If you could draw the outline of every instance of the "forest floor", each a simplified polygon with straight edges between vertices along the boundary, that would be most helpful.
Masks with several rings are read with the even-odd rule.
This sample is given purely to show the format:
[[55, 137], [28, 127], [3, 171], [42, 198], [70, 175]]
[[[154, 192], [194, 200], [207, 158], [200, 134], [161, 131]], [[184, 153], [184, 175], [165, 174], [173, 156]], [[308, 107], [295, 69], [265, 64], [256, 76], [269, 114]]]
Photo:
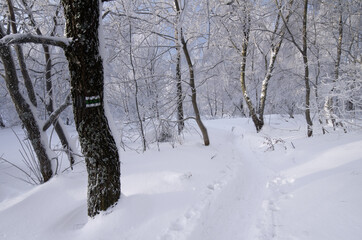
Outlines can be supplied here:
[[[165, 143], [151, 146], [144, 154], [129, 150], [121, 152], [122, 197], [116, 206], [93, 219], [87, 218], [87, 175], [84, 162], [78, 162], [70, 172], [64, 156], [61, 165], [64, 170], [46, 184], [34, 186], [18, 180], [26, 177], [17, 169], [0, 160], [0, 240], [61, 240], [65, 239], [80, 240], [211, 240], [308, 240], [362, 240], [362, 130], [349, 131], [346, 135], [341, 129], [322, 136], [317, 127], [314, 137], [306, 138], [306, 126], [301, 116], [292, 119], [282, 116], [273, 115], [266, 118], [266, 127], [257, 135], [250, 120], [238, 118], [204, 121], [210, 135], [211, 146], [203, 147], [201, 136], [191, 127], [175, 144]], [[0, 156], [25, 169], [19, 151], [21, 147], [11, 129], [1, 129], [0, 134]], [[24, 134], [19, 126], [13, 130], [23, 139]], [[76, 137], [73, 127], [70, 132]]]

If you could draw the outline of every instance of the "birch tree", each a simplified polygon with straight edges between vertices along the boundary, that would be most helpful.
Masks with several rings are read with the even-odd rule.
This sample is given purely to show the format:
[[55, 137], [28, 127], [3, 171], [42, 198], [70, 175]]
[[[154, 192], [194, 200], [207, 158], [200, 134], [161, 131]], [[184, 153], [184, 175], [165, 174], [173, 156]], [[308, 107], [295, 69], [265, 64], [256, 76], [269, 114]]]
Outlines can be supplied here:
[[[267, 97], [268, 86], [273, 74], [278, 54], [281, 48], [286, 30], [285, 24], [287, 24], [292, 13], [293, 0], [289, 1], [275, 1], [276, 8], [272, 2], [265, 2], [260, 6], [256, 3], [245, 1], [246, 2], [233, 1], [226, 4], [229, 9], [229, 14], [224, 14], [221, 20], [221, 24], [226, 31], [228, 40], [230, 44], [238, 53], [241, 59], [240, 68], [240, 80], [242, 93], [257, 132], [261, 130], [264, 125], [264, 114]], [[257, 88], [260, 88], [260, 95], [255, 97], [255, 101], [253, 102], [248, 85], [248, 78], [253, 78], [253, 74], [257, 71], [260, 72], [265, 69], [264, 75], [260, 84], [257, 84]], [[259, 52], [264, 62], [264, 69], [259, 65], [255, 67], [255, 52]], [[261, 18], [266, 18], [269, 22], [271, 19], [270, 15], [275, 18], [273, 24], [268, 24]], [[279, 11], [285, 13], [285, 23], [281, 19], [281, 15], [277, 13]], [[248, 64], [250, 64], [251, 72], [249, 76], [247, 72]], [[241, 34], [235, 34], [235, 28], [240, 29]], [[262, 39], [268, 37], [268, 44], [265, 48], [266, 43]], [[270, 12], [265, 12], [267, 8], [271, 8]], [[282, 5], [285, 10], [281, 9]]]

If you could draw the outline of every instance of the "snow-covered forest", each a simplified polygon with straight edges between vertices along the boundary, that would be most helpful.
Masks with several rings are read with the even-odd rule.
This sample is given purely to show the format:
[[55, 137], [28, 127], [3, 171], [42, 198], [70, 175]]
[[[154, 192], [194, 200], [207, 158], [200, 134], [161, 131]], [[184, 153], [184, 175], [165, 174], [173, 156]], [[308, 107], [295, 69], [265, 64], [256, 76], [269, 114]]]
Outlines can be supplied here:
[[313, 239], [362, 239], [362, 194], [360, 189], [362, 181], [362, 4], [360, 0], [119, 0], [5, 0], [0, 3], [0, 239], [196, 239]]

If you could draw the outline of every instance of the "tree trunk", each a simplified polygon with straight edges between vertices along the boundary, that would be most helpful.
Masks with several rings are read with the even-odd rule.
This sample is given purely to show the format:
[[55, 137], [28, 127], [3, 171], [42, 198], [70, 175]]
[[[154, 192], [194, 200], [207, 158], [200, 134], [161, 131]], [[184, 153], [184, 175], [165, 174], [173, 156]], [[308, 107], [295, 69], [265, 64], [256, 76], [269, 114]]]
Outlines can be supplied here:
[[[14, 61], [9, 46], [0, 46], [0, 55], [5, 71], [5, 81], [10, 95], [15, 105], [18, 114], [27, 132], [27, 135], [33, 147], [35, 153], [38, 159], [40, 170], [42, 177], [41, 182], [46, 182], [52, 177], [53, 173], [51, 165], [51, 158], [48, 154], [47, 144], [42, 136], [42, 133], [40, 129], [35, 115], [31, 108], [31, 107], [23, 96], [19, 88], [19, 82]], [[2, 29], [0, 27], [0, 35], [1, 39], [5, 35]]]
[[175, 26], [175, 40], [177, 53], [176, 62], [176, 78], [177, 98], [177, 118], [178, 134], [182, 134], [181, 133], [184, 128], [184, 122], [183, 101], [182, 81], [181, 70], [181, 47], [179, 41], [179, 34], [177, 26]]
[[246, 39], [243, 40], [241, 55], [242, 59], [241, 60], [241, 68], [240, 79], [241, 87], [243, 95], [244, 98], [249, 110], [249, 113], [251, 117], [257, 132], [260, 132], [264, 124], [264, 123], [263, 119], [259, 119], [256, 112], [252, 102], [247, 92], [246, 85], [246, 78], [245, 74], [246, 68], [247, 53], [248, 45], [249, 33], [245, 32], [247, 34]]
[[[319, 93], [318, 91], [319, 79], [321, 68], [320, 59], [319, 55], [320, 55], [318, 47], [316, 50], [317, 66], [316, 74], [315, 79], [315, 84], [314, 82], [315, 87], [314, 89], [316, 101], [317, 107], [318, 119], [322, 129], [322, 133], [325, 134], [326, 132], [325, 127], [324, 129], [323, 122], [321, 116], [321, 111], [319, 105]], [[314, 43], [315, 45], [315, 42]]]
[[[259, 105], [254, 107], [250, 98], [247, 93], [246, 86], [246, 79], [245, 75], [247, 54], [248, 45], [249, 41], [250, 27], [250, 14], [244, 6], [244, 11], [246, 16], [245, 21], [247, 24], [244, 25], [243, 33], [244, 37], [242, 45], [241, 54], [242, 59], [241, 66], [241, 73], [240, 80], [242, 88], [243, 95], [249, 109], [250, 114], [257, 131], [258, 133], [264, 125], [264, 113], [267, 96], [268, 85], [273, 73], [275, 63], [284, 38], [285, 30], [286, 26], [285, 26], [288, 22], [292, 12], [289, 11], [285, 19], [284, 25], [279, 30], [280, 20], [281, 14], [278, 15], [275, 22], [275, 27], [272, 36], [271, 41], [272, 41], [270, 53], [270, 59], [268, 64], [267, 57], [267, 53], [264, 57], [265, 65], [265, 73], [261, 88], [259, 100]], [[277, 1], [277, 6], [280, 12], [281, 7]], [[289, 3], [290, 7], [293, 4], [293, 0], [290, 0]], [[258, 96], [256, 92], [256, 102], [258, 102]], [[276, 37], [279, 40], [275, 40]]]
[[[46, 90], [48, 95], [48, 99], [46, 103], [46, 109], [49, 115], [50, 115], [54, 112], [53, 93], [53, 86], [51, 76], [52, 61], [51, 60], [49, 48], [47, 45], [43, 45], [44, 52], [46, 64], [45, 74], [46, 82]], [[61, 142], [63, 148], [67, 153], [71, 168], [75, 161], [74, 159], [73, 152], [72, 148], [70, 146], [69, 141], [65, 132], [65, 131], [62, 126], [59, 122], [59, 120], [56, 120], [53, 124], [56, 132]]]
[[181, 41], [186, 60], [188, 64], [189, 69], [190, 81], [189, 83], [191, 88], [191, 100], [195, 116], [196, 121], [201, 131], [203, 138], [205, 147], [206, 145], [207, 147], [210, 143], [208, 134], [207, 130], [202, 121], [201, 118], [197, 103], [196, 86], [195, 87], [194, 71], [193, 66], [190, 55], [189, 54], [186, 43], [182, 34], [182, 28], [181, 31]]
[[[24, 84], [27, 90], [28, 96], [32, 104], [33, 104], [36, 108], [37, 104], [35, 93], [31, 79], [28, 72], [24, 56], [22, 49], [20, 45], [15, 45], [14, 47], [17, 55], [21, 72], [24, 80]], [[7, 0], [8, 7], [11, 23], [10, 23], [12, 31], [15, 35], [17, 32], [16, 21], [14, 12], [14, 8], [11, 0]]]
[[106, 210], [117, 202], [120, 196], [121, 191], [120, 178], [120, 167], [119, 156], [116, 144], [108, 124], [104, 109], [104, 82], [103, 61], [101, 56], [99, 35], [100, 19], [100, 12], [101, 0], [62, 0], [66, 21], [66, 36], [72, 38], [70, 46], [65, 50], [66, 56], [69, 62], [69, 68], [71, 76], [71, 90], [76, 128], [79, 134], [79, 139], [86, 162], [88, 174], [88, 216], [93, 217], [101, 211]]
[[[47, 111], [50, 116], [54, 112], [53, 95], [53, 85], [51, 75], [52, 66], [52, 62], [50, 54], [50, 49], [48, 45], [43, 44], [42, 46], [44, 51], [45, 61], [46, 65], [45, 69], [46, 91], [48, 96], [45, 105]], [[70, 146], [69, 142], [70, 142], [66, 134], [66, 130], [62, 126], [58, 121], [53, 122], [54, 128], [61, 142], [63, 148], [67, 153], [71, 168], [74, 163], [73, 151]], [[36, 22], [33, 13], [29, 10], [27, 14], [30, 20], [31, 24], [35, 29], [37, 35], [42, 36], [43, 35]], [[53, 29], [50, 35], [54, 36], [57, 24], [56, 17], [59, 14], [57, 9], [55, 18], [53, 16], [54, 25]], [[29, 9], [29, 6], [26, 0], [21, 0], [26, 9]]]
[[283, 40], [283, 36], [282, 36], [275, 46], [272, 46], [271, 51], [270, 61], [267, 70], [266, 74], [263, 80], [262, 85], [260, 96], [259, 110], [258, 112], [260, 121], [264, 124], [264, 112], [267, 95], [268, 85], [273, 73], [274, 67], [276, 60], [278, 54]]
[[[202, 134], [204, 142], [204, 145], [207, 146], [210, 144], [209, 138], [207, 130], [202, 121], [201, 118], [197, 103], [196, 87], [195, 84], [194, 71], [192, 61], [188, 50], [186, 41], [185, 40], [183, 35], [182, 28], [180, 28], [180, 39], [182, 47], [189, 69], [190, 80], [189, 84], [191, 88], [191, 100], [193, 108], [195, 114], [195, 118], [198, 125]], [[180, 7], [178, 1], [179, 0], [175, 0], [175, 6], [178, 17], [180, 14]]]
[[250, 20], [251, 22], [250, 14], [247, 10], [245, 6], [243, 6], [245, 15], [244, 20], [244, 26], [242, 31], [243, 35], [242, 45], [241, 50], [241, 57], [240, 78], [241, 88], [243, 95], [245, 101], [249, 110], [249, 113], [255, 126], [257, 132], [260, 132], [264, 124], [264, 122], [263, 118], [259, 118], [251, 100], [248, 94], [246, 86], [246, 72], [247, 54], [249, 41], [250, 31]]
[[139, 89], [138, 82], [136, 78], [136, 71], [133, 59], [134, 57], [132, 51], [132, 26], [130, 21], [129, 24], [129, 53], [130, 63], [132, 70], [132, 75], [135, 88], [134, 98], [135, 102], [136, 111], [138, 122], [139, 122], [140, 132], [142, 143], [143, 152], [145, 152], [147, 148], [147, 146], [144, 128], [143, 121], [142, 117], [141, 116], [139, 100]]
[[[343, 33], [343, 12], [342, 8], [341, 1], [339, 1], [339, 12], [338, 29], [337, 50], [337, 54], [335, 63], [334, 76], [333, 83], [337, 82], [339, 78], [339, 74], [341, 58], [342, 53]], [[337, 101], [336, 97], [330, 96], [328, 96], [325, 102], [325, 110], [329, 119], [331, 120], [334, 130], [337, 124], [337, 117], [335, 114], [336, 110], [335, 112], [334, 106], [339, 104], [336, 103]], [[335, 87], [333, 87], [329, 93], [333, 94]]]
[[306, 91], [305, 92], [305, 116], [307, 124], [307, 134], [310, 138], [313, 134], [313, 123], [311, 118], [310, 109], [310, 92], [311, 92], [309, 75], [308, 56], [308, 51], [307, 53], [308, 48], [307, 41], [307, 30], [308, 4], [308, 0], [304, 0], [304, 4], [302, 20], [303, 21], [302, 26], [302, 47], [297, 43], [294, 37], [287, 24], [287, 21], [283, 16], [281, 12], [281, 6], [278, 5], [279, 10], [279, 14], [282, 18], [286, 28], [290, 36], [290, 40], [295, 46], [301, 54], [303, 58], [304, 70], [304, 79]]
[[0, 128], [5, 128], [5, 123], [4, 125], [3, 119], [0, 113]]
[[305, 114], [307, 125], [307, 136], [310, 137], [313, 135], [313, 124], [310, 113], [310, 93], [311, 89], [310, 89], [309, 68], [308, 64], [307, 45], [307, 24], [308, 4], [308, 0], [304, 1], [303, 23], [303, 31], [302, 29], [303, 37], [303, 47], [302, 51], [304, 67], [304, 78], [306, 91], [305, 100]]

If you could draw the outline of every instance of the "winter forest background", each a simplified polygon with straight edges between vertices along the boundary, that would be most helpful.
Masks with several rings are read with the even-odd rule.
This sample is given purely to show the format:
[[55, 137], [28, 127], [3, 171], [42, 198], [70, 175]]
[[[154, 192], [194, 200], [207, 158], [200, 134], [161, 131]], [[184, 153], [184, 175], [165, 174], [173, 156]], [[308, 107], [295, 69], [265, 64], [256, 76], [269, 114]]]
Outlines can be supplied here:
[[[273, 121], [275, 115], [304, 121], [303, 136], [313, 137], [316, 132], [327, 135], [337, 131], [347, 133], [362, 129], [362, 4], [360, 0], [169, 0], [136, 0], [82, 1], [4, 0], [0, 5], [0, 128], [24, 127], [25, 141], [19, 138], [23, 148], [29, 150], [31, 160], [22, 168], [1, 155], [1, 161], [18, 168], [25, 174], [25, 180], [33, 184], [44, 183], [60, 172], [57, 158], [66, 157], [71, 169], [85, 158], [88, 172], [88, 215], [92, 217], [116, 203], [120, 196], [118, 151], [143, 153], [156, 148], [160, 150], [164, 142], [173, 147], [182, 144], [190, 131], [196, 131], [203, 144], [207, 146], [214, 141], [203, 122], [210, 120], [242, 118], [250, 120], [255, 132], [260, 132]], [[265, 138], [272, 149], [284, 140]], [[71, 136], [75, 127], [79, 136], [79, 143]], [[59, 140], [60, 144], [52, 142], [53, 135]], [[98, 166], [98, 158], [105, 162]]]
[[[265, 114], [303, 114], [306, 109], [306, 85], [302, 50], [307, 52], [309, 72], [308, 84], [310, 93], [309, 107], [312, 119], [321, 119], [321, 128], [331, 117], [343, 122], [359, 118], [361, 109], [361, 1], [324, 1], [312, 0], [307, 5], [306, 49], [303, 49], [303, 21], [304, 1], [179, 1], [181, 9], [177, 14], [174, 1], [111, 1], [103, 4], [103, 31], [105, 42], [105, 73], [107, 100], [116, 121], [121, 121], [128, 128], [137, 129], [137, 137], [145, 138], [146, 145], [168, 134], [175, 134], [178, 98], [177, 60], [180, 49], [179, 34], [185, 39], [194, 70], [199, 109], [204, 119], [240, 116], [248, 117], [252, 114], [243, 96], [247, 94], [256, 113], [260, 105], [260, 98], [266, 95]], [[46, 106], [49, 100], [46, 74], [50, 72], [52, 87], [52, 98], [55, 109], [65, 101], [69, 92], [69, 81], [68, 64], [61, 49], [50, 46], [49, 52], [51, 63], [50, 70], [46, 69], [44, 50], [41, 44], [23, 44], [22, 48], [29, 76], [35, 92], [39, 119], [45, 120], [49, 116]], [[64, 37], [64, 21], [62, 6], [58, 1], [13, 1], [16, 32]], [[15, 126], [19, 121], [4, 82], [4, 69], [2, 69], [1, 86], [1, 113], [2, 125]], [[183, 105], [185, 118], [194, 116], [190, 100], [189, 67], [182, 51], [180, 69]], [[5, 0], [1, 5], [2, 27], [6, 34], [13, 32], [9, 19], [8, 7]], [[240, 81], [243, 44], [248, 44], [245, 59], [245, 91], [243, 95]], [[70, 106], [59, 116], [62, 121], [70, 125], [73, 121], [72, 111]], [[274, 64], [270, 70], [271, 60], [277, 44], [281, 45]], [[269, 70], [273, 71], [268, 85], [263, 82]], [[130, 131], [123, 130], [123, 137], [129, 137]], [[267, 94], [261, 94], [263, 87], [268, 88]], [[20, 88], [25, 87], [21, 80]], [[25, 78], [19, 73], [19, 79]]]

